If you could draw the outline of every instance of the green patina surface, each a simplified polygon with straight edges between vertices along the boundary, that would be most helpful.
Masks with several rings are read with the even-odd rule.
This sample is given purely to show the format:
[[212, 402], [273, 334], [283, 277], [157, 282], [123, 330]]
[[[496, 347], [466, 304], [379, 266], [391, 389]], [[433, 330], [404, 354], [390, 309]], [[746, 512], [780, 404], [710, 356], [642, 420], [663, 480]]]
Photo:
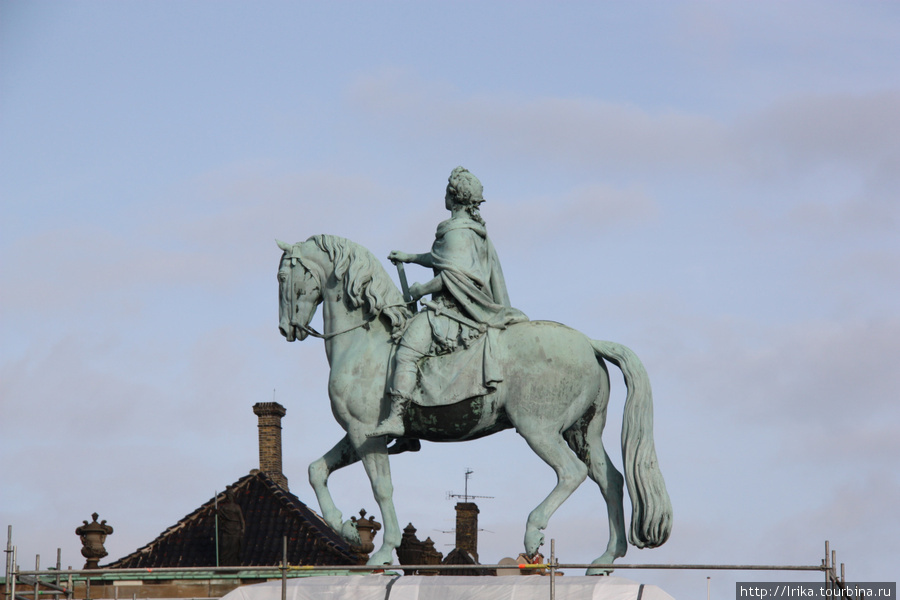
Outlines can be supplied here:
[[[326, 485], [331, 472], [362, 460], [384, 520], [383, 545], [370, 557], [370, 565], [391, 564], [401, 533], [392, 498], [388, 445], [396, 438], [391, 454], [419, 448], [417, 441], [465, 441], [513, 427], [557, 474], [557, 484], [527, 518], [524, 542], [526, 555], [535, 556], [544, 539], [543, 531], [556, 510], [587, 477], [594, 480], [607, 502], [610, 538], [605, 552], [593, 562], [607, 565], [625, 554], [628, 541], [641, 548], [657, 547], [667, 541], [672, 525], [672, 506], [658, 465], [653, 437], [652, 393], [644, 365], [629, 348], [614, 342], [595, 340], [556, 322], [530, 321], [510, 304], [497, 256], [478, 209], [483, 201], [481, 183], [465, 169], [454, 169], [444, 199], [452, 217], [439, 225], [431, 251], [419, 254], [391, 251], [390, 261], [417, 264], [433, 270], [433, 277], [424, 284], [412, 283], [405, 299], [376, 258], [362, 246], [335, 236], [319, 235], [294, 245], [278, 242], [284, 252], [279, 267], [279, 329], [288, 341], [302, 340], [311, 335], [323, 338], [331, 369], [328, 388], [332, 412], [347, 434], [308, 469], [324, 520], [340, 531], [343, 518]], [[627, 386], [622, 435], [624, 477], [611, 463], [601, 440], [609, 398], [608, 361], [621, 369]], [[320, 304], [324, 305], [323, 335], [308, 326]], [[624, 502], [625, 483], [632, 501], [631, 529], [626, 533]], [[408, 310], [409, 303], [431, 294], [421, 314]], [[446, 353], [459, 360], [427, 358]]]

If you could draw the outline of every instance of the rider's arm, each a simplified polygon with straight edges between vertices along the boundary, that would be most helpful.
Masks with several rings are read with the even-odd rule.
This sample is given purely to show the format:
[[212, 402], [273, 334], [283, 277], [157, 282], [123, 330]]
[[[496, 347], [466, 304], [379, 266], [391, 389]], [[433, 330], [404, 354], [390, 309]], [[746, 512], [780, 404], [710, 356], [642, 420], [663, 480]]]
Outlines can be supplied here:
[[427, 268], [433, 268], [433, 259], [432, 255], [429, 251], [428, 253], [418, 254], [412, 255], [410, 262], [417, 264]]
[[415, 263], [427, 268], [433, 268], [433, 258], [431, 253], [415, 254], [409, 254], [398, 251], [392, 251], [389, 256], [389, 260], [407, 263]]
[[443, 281], [439, 276], [423, 284], [418, 283], [414, 283], [409, 289], [411, 295], [414, 300], [417, 300], [423, 296], [429, 294], [433, 294], [440, 291], [443, 287]]

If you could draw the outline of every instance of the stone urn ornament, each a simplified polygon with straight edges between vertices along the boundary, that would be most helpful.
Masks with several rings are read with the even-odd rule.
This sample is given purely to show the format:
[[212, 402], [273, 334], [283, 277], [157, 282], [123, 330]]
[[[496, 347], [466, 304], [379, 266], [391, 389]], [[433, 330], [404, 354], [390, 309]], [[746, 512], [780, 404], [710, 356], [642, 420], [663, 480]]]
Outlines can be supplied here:
[[96, 512], [92, 514], [92, 522], [90, 523], [86, 520], [83, 521], [83, 525], [76, 528], [75, 533], [80, 536], [83, 547], [81, 553], [87, 560], [83, 568], [86, 569], [95, 569], [99, 568], [99, 560], [108, 555], [104, 545], [107, 536], [113, 533], [113, 527], [106, 524], [106, 519], [100, 522], [96, 521], [99, 515]]
[[374, 538], [377, 532], [381, 529], [382, 525], [373, 518], [366, 518], [367, 510], [361, 509], [359, 518], [353, 516], [342, 524], [341, 533], [342, 537], [350, 544], [360, 560], [360, 564], [366, 564], [370, 553], [375, 549]]

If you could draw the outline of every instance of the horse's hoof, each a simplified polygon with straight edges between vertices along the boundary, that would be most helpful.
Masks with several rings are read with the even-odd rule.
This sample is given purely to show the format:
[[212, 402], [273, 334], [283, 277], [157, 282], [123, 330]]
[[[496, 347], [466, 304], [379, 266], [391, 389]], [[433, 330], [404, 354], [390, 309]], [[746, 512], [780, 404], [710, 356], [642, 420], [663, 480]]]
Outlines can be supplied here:
[[529, 558], [533, 558], [538, 552], [541, 545], [543, 545], [545, 536], [540, 530], [535, 529], [527, 532], [525, 538], [525, 553]]
[[340, 530], [341, 536], [344, 540], [352, 545], [361, 545], [361, 541], [356, 521], [350, 520], [346, 520], [342, 525]]
[[[593, 565], [611, 565], [617, 557], [611, 554], [605, 553], [590, 563]], [[614, 570], [610, 568], [605, 568], [591, 567], [586, 571], [586, 575], [592, 576], [597, 575], [601, 576], [606, 575], [610, 575]]]
[[393, 565], [393, 552], [390, 550], [379, 550], [379, 551], [371, 555], [366, 564], [372, 566]]

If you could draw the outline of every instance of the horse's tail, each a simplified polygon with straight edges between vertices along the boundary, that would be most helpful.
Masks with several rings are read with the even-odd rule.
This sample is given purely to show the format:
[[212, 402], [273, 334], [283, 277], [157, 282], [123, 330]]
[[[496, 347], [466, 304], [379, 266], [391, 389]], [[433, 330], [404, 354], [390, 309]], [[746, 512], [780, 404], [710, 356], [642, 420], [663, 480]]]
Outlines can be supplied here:
[[644, 366], [635, 353], [623, 345], [607, 341], [591, 340], [595, 353], [614, 364], [622, 371], [627, 389], [621, 437], [626, 483], [633, 507], [629, 540], [637, 548], [651, 548], [660, 546], [668, 539], [672, 526], [673, 514], [671, 502], [658, 464], [653, 436], [653, 421], [652, 394], [649, 379]]

